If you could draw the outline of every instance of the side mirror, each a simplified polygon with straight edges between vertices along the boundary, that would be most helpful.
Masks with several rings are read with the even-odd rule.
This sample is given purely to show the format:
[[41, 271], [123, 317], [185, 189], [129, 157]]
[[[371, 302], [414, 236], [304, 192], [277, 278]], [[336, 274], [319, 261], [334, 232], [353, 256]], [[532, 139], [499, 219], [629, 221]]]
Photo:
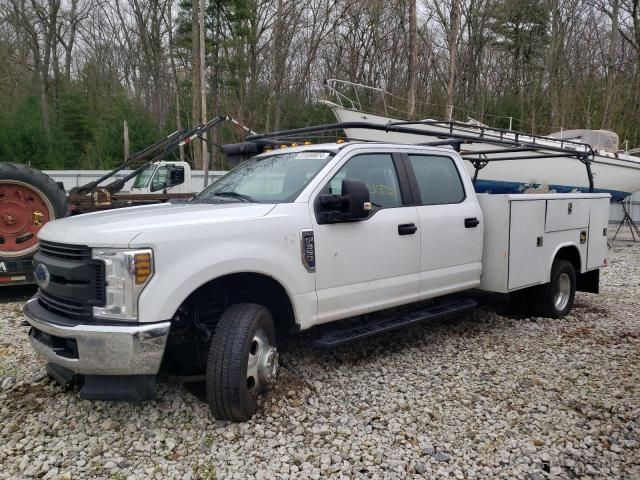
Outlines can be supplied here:
[[153, 192], [154, 192], [167, 188], [166, 182], [154, 181], [153, 180], [150, 186], [150, 191]]
[[347, 179], [343, 179], [342, 184], [342, 195], [323, 194], [318, 197], [317, 212], [318, 223], [323, 224], [348, 222], [361, 220], [368, 217], [371, 206], [370, 201], [370, 194], [368, 188], [364, 183], [357, 180]]
[[184, 183], [185, 176], [184, 171], [184, 167], [180, 166], [174, 166], [170, 168], [170, 185], [172, 186], [179, 185]]
[[368, 217], [371, 208], [370, 199], [370, 193], [366, 184], [360, 181], [345, 178], [342, 182], [342, 195], [349, 199], [349, 220], [360, 220]]

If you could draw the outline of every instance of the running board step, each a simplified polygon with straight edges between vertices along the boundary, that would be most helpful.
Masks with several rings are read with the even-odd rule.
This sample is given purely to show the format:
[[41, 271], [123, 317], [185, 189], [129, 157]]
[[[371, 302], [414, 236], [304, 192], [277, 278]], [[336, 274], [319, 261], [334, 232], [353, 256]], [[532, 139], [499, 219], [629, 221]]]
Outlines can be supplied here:
[[477, 306], [477, 301], [470, 299], [455, 299], [432, 305], [426, 308], [410, 312], [372, 320], [365, 323], [360, 323], [354, 326], [344, 325], [333, 327], [326, 330], [312, 343], [317, 347], [332, 348], [342, 344], [361, 339], [381, 333], [415, 324], [422, 321], [435, 319], [470, 309]]

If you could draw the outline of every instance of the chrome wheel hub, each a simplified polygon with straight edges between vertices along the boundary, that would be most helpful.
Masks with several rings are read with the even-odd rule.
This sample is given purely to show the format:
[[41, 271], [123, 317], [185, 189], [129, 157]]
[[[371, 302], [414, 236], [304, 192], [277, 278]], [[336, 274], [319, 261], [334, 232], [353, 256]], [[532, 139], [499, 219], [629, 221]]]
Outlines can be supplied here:
[[558, 278], [557, 285], [557, 289], [554, 298], [554, 303], [555, 307], [558, 311], [562, 311], [567, 305], [569, 301], [571, 290], [571, 279], [567, 273], [562, 273]]
[[278, 368], [278, 355], [276, 347], [270, 344], [267, 336], [264, 330], [260, 329], [255, 334], [250, 345], [247, 366], [247, 388], [252, 395], [256, 395], [264, 391], [267, 387], [275, 382]]

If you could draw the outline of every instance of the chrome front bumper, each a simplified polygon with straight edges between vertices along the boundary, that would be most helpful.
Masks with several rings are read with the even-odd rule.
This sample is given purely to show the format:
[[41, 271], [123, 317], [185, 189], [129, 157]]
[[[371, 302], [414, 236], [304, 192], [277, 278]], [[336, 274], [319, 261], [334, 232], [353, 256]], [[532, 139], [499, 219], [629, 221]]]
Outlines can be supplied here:
[[29, 335], [33, 348], [48, 361], [78, 374], [91, 375], [155, 375], [159, 370], [170, 328], [170, 322], [132, 325], [80, 324], [42, 308], [35, 297], [27, 302], [23, 309], [25, 318], [32, 328]]

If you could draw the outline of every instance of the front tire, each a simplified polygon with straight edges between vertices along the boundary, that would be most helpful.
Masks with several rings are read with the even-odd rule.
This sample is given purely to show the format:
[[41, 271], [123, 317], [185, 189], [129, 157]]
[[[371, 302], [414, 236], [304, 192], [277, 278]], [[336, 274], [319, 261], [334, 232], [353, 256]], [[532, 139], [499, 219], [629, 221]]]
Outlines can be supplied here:
[[257, 411], [257, 396], [265, 391], [275, 380], [278, 364], [274, 323], [269, 310], [259, 304], [241, 303], [229, 307], [221, 316], [211, 341], [208, 357], [206, 376], [207, 399], [212, 413], [216, 419], [240, 422], [249, 420]]
[[573, 264], [566, 260], [560, 259], [556, 259], [553, 263], [550, 278], [550, 282], [537, 288], [531, 298], [531, 302], [536, 312], [543, 316], [558, 319], [567, 315], [571, 310], [574, 302], [576, 289], [576, 273]]

